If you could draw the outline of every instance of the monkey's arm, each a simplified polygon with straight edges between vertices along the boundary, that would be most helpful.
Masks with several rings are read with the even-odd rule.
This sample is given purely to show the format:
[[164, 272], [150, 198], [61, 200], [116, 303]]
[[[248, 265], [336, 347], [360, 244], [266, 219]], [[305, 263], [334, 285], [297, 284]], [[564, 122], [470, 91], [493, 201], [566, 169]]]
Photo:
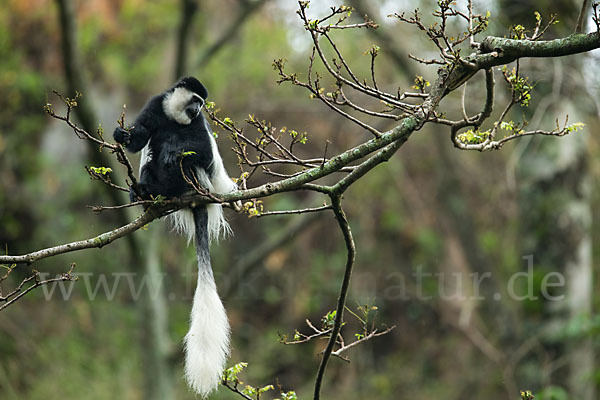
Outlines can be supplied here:
[[127, 150], [134, 153], [139, 151], [147, 144], [149, 139], [151, 135], [151, 131], [142, 125], [134, 125], [133, 127], [126, 129], [118, 127], [114, 130], [113, 136], [116, 142], [121, 144], [125, 146]]
[[160, 119], [159, 115], [164, 114], [162, 110], [160, 98], [156, 97], [149, 101], [147, 105], [142, 110], [132, 126], [126, 129], [118, 127], [114, 130], [113, 137], [116, 142], [125, 146], [127, 150], [134, 153], [140, 151], [148, 142], [153, 133], [160, 129], [159, 123]]

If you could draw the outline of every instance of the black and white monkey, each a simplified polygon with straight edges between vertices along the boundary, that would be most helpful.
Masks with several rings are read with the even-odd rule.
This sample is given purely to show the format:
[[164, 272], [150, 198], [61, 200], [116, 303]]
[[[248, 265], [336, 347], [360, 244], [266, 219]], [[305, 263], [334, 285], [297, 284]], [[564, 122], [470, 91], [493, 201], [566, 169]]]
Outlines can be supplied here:
[[[225, 193], [237, 190], [237, 186], [227, 174], [214, 137], [207, 121], [201, 111], [208, 94], [206, 89], [195, 77], [184, 77], [165, 92], [152, 98], [144, 107], [129, 129], [116, 128], [113, 135], [115, 140], [133, 153], [142, 150], [139, 185], [142, 197], [161, 195], [168, 197], [180, 196], [192, 189], [182, 176], [181, 167], [187, 176], [193, 175], [203, 187], [214, 193]], [[229, 352], [229, 325], [226, 313], [217, 292], [210, 261], [209, 243], [230, 230], [224, 218], [221, 204], [210, 204], [187, 210], [180, 210], [170, 217], [176, 229], [188, 236], [188, 241], [195, 238], [198, 267], [198, 281], [192, 307], [189, 331], [185, 337], [185, 376], [188, 383], [195, 392], [205, 396], [217, 387]], [[188, 155], [182, 158], [183, 152], [195, 152]]]

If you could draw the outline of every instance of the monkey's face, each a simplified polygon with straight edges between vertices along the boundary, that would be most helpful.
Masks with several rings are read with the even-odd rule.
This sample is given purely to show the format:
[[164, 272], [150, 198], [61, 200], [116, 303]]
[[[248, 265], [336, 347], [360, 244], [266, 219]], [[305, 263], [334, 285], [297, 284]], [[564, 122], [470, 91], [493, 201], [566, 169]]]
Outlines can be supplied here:
[[184, 87], [176, 87], [164, 95], [163, 108], [166, 115], [180, 124], [185, 125], [189, 125], [193, 120], [201, 115], [201, 110], [204, 103], [204, 99], [196, 93]]
[[197, 97], [193, 97], [189, 104], [186, 106], [185, 111], [186, 115], [190, 118], [190, 121], [196, 118], [200, 115], [201, 109], [204, 103], [204, 102], [201, 98]]

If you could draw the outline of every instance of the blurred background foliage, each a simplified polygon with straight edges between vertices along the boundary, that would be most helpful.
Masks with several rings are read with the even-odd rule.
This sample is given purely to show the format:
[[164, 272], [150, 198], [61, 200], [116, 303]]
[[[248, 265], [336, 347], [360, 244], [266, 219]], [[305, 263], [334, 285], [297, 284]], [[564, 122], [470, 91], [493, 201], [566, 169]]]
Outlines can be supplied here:
[[[508, 144], [500, 151], [484, 154], [455, 151], [445, 128], [428, 126], [413, 136], [394, 158], [358, 182], [345, 196], [345, 206], [357, 241], [358, 259], [348, 306], [377, 305], [379, 324], [396, 325], [395, 331], [349, 351], [350, 364], [334, 358], [327, 373], [324, 398], [365, 399], [517, 399], [519, 389], [533, 389], [539, 399], [593, 400], [600, 375], [595, 363], [600, 319], [593, 311], [597, 306], [594, 260], [598, 259], [598, 130], [598, 54], [589, 54], [562, 59], [521, 61], [521, 70], [536, 83], [531, 107], [515, 109], [511, 118], [531, 120], [531, 127], [552, 128], [556, 116], [586, 123], [586, 130], [565, 138], [534, 138]], [[68, 254], [16, 269], [5, 285], [17, 284], [32, 268], [53, 275], [66, 271], [72, 261], [81, 276], [65, 302], [61, 287], [39, 289], [0, 314], [0, 399], [193, 399], [182, 379], [181, 339], [185, 333], [195, 279], [194, 251], [180, 238], [155, 224], [134, 234], [138, 247], [123, 239], [100, 250]], [[66, 126], [45, 116], [42, 105], [56, 101], [51, 90], [66, 93], [57, 5], [51, 0], [6, 0], [0, 10], [0, 227], [1, 248], [13, 254], [88, 237], [117, 226], [121, 220], [110, 210], [96, 216], [86, 205], [111, 203], [104, 187], [88, 178], [89, 150]], [[233, 346], [231, 363], [249, 362], [242, 379], [256, 386], [276, 383], [308, 399], [324, 341], [290, 347], [278, 343], [278, 333], [307, 332], [306, 317], [317, 323], [335, 304], [345, 260], [344, 243], [331, 215], [253, 218], [229, 213], [235, 236], [212, 248], [217, 282], [231, 321]], [[185, 73], [197, 76], [207, 87], [222, 116], [242, 122], [249, 114], [309, 135], [301, 152], [320, 156], [327, 141], [330, 155], [370, 138], [368, 133], [334, 114], [298, 88], [278, 84], [272, 61], [287, 58], [288, 70], [305, 74], [310, 47], [291, 0], [199, 1], [192, 20]], [[129, 122], [148, 98], [171, 85], [176, 65], [177, 34], [185, 1], [89, 0], [74, 2], [81, 66], [87, 89], [83, 97], [93, 103], [96, 122], [111, 132], [125, 102]], [[407, 61], [407, 53], [424, 56], [433, 50], [416, 30], [386, 16], [419, 7], [427, 17], [435, 1], [408, 2], [351, 0], [357, 22], [365, 12], [382, 25], [378, 31], [335, 32], [335, 39], [355, 71], [368, 78], [370, 58], [363, 53], [377, 43], [381, 48], [377, 69], [379, 85], [395, 93], [396, 87], [408, 88], [417, 73], [433, 80], [436, 70]], [[489, 34], [505, 36], [513, 23], [533, 27], [535, 9], [545, 18], [557, 12], [560, 23], [549, 29], [548, 38], [570, 34], [580, 6], [575, 1], [501, 0], [475, 3], [477, 12], [492, 11]], [[533, 255], [532, 292], [538, 300], [514, 301], [507, 296], [507, 285], [516, 272], [528, 272], [527, 255]], [[305, 192], [265, 198], [265, 210], [320, 205], [323, 199]], [[132, 293], [131, 287], [139, 288], [151, 267], [163, 273], [161, 290], [153, 296]], [[549, 271], [564, 274], [567, 285], [550, 290], [553, 296], [566, 295], [562, 301], [545, 301], [541, 285]], [[476, 112], [485, 96], [481, 76], [468, 86], [466, 109]], [[230, 175], [240, 175], [228, 136], [215, 130]], [[485, 301], [450, 296], [460, 289], [470, 297], [474, 289], [469, 274], [491, 272], [478, 291]], [[460, 90], [442, 102], [441, 110], [460, 116]], [[437, 274], [425, 279], [419, 294], [414, 272]], [[310, 10], [316, 14], [327, 10], [328, 2], [315, 1]], [[360, 328], [355, 320], [347, 319], [349, 336]], [[516, 293], [527, 293], [525, 279], [518, 280]], [[236, 398], [223, 388], [213, 398]], [[379, 121], [379, 130], [393, 127], [390, 122]]]

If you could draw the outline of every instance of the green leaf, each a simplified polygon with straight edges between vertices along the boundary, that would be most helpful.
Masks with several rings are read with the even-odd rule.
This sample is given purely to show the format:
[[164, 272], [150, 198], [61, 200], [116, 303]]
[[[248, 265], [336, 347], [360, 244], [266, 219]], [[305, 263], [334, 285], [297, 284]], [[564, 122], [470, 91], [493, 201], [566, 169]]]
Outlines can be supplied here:
[[293, 391], [289, 391], [286, 393], [281, 392], [281, 399], [275, 399], [278, 400], [298, 400], [298, 398], [295, 392]]
[[324, 329], [328, 329], [333, 328], [334, 325], [337, 312], [336, 310], [328, 312], [322, 319]]
[[430, 86], [430, 82], [426, 80], [423, 76], [417, 75], [414, 80], [414, 84], [411, 88], [424, 92], [425, 88]]
[[565, 128], [567, 132], [575, 132], [584, 128], [585, 126], [585, 124], [581, 122], [577, 122], [570, 125]]
[[259, 389], [258, 388], [258, 393], [261, 394], [266, 392], [270, 390], [274, 390], [274, 386], [272, 385], [268, 385], [263, 387]]
[[458, 140], [465, 144], [480, 144], [484, 142], [489, 138], [490, 134], [490, 130], [482, 131], [470, 129], [457, 135]]
[[96, 167], [92, 166], [88, 168], [93, 172], [100, 175], [106, 175], [112, 172], [112, 169], [109, 167]]
[[251, 396], [256, 396], [258, 392], [257, 389], [249, 385], [245, 385], [247, 386], [241, 390], [241, 392], [248, 396], [253, 397]]
[[227, 382], [237, 383], [240, 381], [239, 380], [237, 376], [243, 369], [247, 367], [248, 363], [244, 362], [239, 362], [241, 363], [236, 364], [233, 366], [224, 370], [222, 375], [222, 379]]
[[532, 391], [528, 390], [524, 391], [520, 391], [521, 399], [524, 400], [533, 400], [535, 396], [533, 395]]

